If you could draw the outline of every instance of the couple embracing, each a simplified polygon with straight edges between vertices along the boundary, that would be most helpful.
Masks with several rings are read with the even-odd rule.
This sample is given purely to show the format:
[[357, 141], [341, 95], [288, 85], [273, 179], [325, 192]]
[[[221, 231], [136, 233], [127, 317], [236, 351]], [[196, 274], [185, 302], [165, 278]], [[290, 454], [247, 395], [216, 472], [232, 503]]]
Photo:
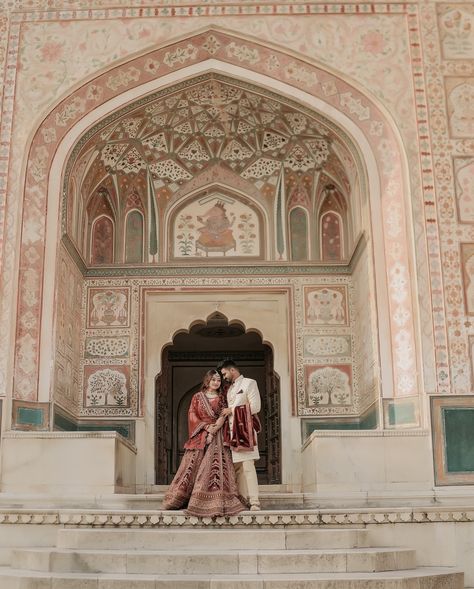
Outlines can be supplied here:
[[[165, 496], [162, 508], [166, 510], [185, 509], [186, 514], [204, 517], [234, 515], [246, 509], [260, 510], [255, 462], [259, 457], [257, 442], [257, 433], [260, 429], [257, 414], [260, 410], [261, 402], [256, 380], [244, 377], [233, 360], [226, 360], [219, 365], [219, 370], [211, 370], [206, 373], [200, 390], [192, 398], [188, 416], [189, 438], [185, 444], [185, 453], [177, 472]], [[222, 377], [230, 384], [225, 395]]]

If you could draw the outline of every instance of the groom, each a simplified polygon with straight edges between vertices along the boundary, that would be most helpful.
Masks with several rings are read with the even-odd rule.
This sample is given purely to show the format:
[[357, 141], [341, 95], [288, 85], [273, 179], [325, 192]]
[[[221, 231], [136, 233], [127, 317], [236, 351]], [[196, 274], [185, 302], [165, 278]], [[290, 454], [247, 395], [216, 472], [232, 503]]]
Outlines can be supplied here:
[[231, 434], [231, 442], [232, 454], [239, 492], [244, 498], [248, 499], [252, 511], [260, 510], [257, 475], [254, 462], [260, 458], [257, 443], [257, 433], [255, 427], [258, 422], [256, 415], [261, 409], [261, 399], [256, 381], [243, 376], [235, 362], [231, 360], [224, 360], [218, 367], [224, 377], [230, 384], [227, 394], [228, 408], [222, 413], [229, 416], [229, 427]]

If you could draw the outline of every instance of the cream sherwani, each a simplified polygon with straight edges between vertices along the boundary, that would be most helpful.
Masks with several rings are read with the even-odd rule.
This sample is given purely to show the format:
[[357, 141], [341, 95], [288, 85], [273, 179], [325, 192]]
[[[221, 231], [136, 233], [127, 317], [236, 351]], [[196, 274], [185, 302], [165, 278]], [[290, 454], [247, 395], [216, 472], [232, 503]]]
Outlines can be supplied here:
[[[233, 410], [238, 406], [249, 404], [252, 415], [258, 413], [261, 408], [261, 401], [258, 386], [255, 380], [240, 375], [234, 382], [229, 389], [227, 393], [227, 402], [229, 407]], [[258, 460], [260, 457], [256, 442], [253, 451], [239, 451], [241, 452], [232, 451], [233, 463], [250, 460]], [[233, 423], [233, 413], [229, 418], [230, 431], [232, 431]]]
[[[232, 457], [235, 467], [237, 482], [240, 494], [244, 497], [248, 499], [251, 506], [259, 506], [258, 481], [255, 466], [255, 460], [258, 460], [260, 456], [258, 451], [256, 434], [254, 431], [255, 443], [255, 448], [251, 451], [241, 451], [239, 452], [232, 450]], [[261, 407], [261, 400], [257, 384], [255, 380], [239, 375], [227, 392], [227, 402], [232, 411], [237, 407], [242, 405], [249, 404], [252, 415], [258, 413]], [[229, 417], [230, 432], [232, 431], [233, 423], [233, 413]]]

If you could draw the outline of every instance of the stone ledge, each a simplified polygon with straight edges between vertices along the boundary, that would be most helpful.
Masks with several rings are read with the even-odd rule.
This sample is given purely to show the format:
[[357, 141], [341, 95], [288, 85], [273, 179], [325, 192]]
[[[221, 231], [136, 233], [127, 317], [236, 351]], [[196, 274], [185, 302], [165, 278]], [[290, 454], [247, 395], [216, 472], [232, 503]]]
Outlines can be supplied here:
[[116, 439], [127, 447], [136, 454], [137, 452], [137, 446], [128, 440], [118, 432], [113, 431], [85, 432], [73, 432], [51, 431], [18, 431], [12, 430], [4, 432], [1, 438], [8, 439], [92, 439]]
[[387, 510], [382, 509], [352, 510], [282, 510], [254, 512], [246, 512], [232, 517], [200, 518], [186, 515], [181, 511], [172, 512], [153, 510], [134, 511], [76, 510], [39, 510], [4, 509], [0, 511], [0, 524], [25, 525], [55, 525], [79, 527], [122, 528], [219, 527], [242, 528], [249, 526], [271, 528], [311, 526], [315, 527], [346, 527], [357, 526], [362, 527], [373, 524], [415, 524], [444, 522], [474, 522], [474, 506], [458, 510], [443, 508], [408, 509], [402, 508]]

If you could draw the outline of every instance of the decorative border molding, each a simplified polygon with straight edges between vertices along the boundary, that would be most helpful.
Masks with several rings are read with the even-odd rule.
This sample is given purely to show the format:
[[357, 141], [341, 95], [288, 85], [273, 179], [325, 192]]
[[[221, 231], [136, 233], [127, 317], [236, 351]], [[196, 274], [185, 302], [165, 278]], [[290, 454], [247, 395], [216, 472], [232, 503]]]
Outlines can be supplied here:
[[17, 0], [16, 10], [11, 12], [11, 18], [13, 22], [23, 22], [34, 20], [39, 22], [51, 19], [60, 14], [63, 20], [74, 20], [82, 18], [91, 18], [99, 20], [107, 19], [113, 17], [118, 18], [157, 17], [161, 18], [170, 17], [248, 16], [257, 15], [262, 16], [283, 15], [302, 16], [314, 14], [403, 14], [417, 4], [395, 3], [342, 3], [338, 4], [288, 1], [275, 0], [270, 4], [265, 0], [254, 0], [250, 3], [246, 4], [235, 2], [231, 4], [205, 4], [191, 0], [175, 0], [169, 3], [165, 0], [157, 1], [158, 6], [150, 7], [149, 0], [138, 0], [134, 2], [135, 7], [129, 7], [130, 0], [110, 0], [110, 7], [90, 9], [84, 9], [81, 2], [69, 2], [70, 9], [48, 9], [50, 3], [45, 0], [43, 8], [39, 3], [38, 12], [16, 12], [30, 8], [29, 3], [24, 9], [22, 0]]
[[152, 511], [54, 510], [36, 510], [6, 509], [0, 510], [0, 524], [23, 525], [56, 525], [73, 527], [104, 528], [220, 528], [245, 528], [249, 526], [253, 528], [285, 528], [310, 526], [325, 527], [345, 527], [349, 525], [406, 524], [461, 522], [474, 522], [474, 507], [447, 510], [426, 508], [386, 510], [382, 509], [360, 510], [294, 510], [262, 511], [257, 514], [249, 512], [233, 516], [210, 518], [201, 518], [185, 515], [181, 512]]
[[352, 271], [351, 266], [345, 264], [329, 266], [315, 264], [311, 265], [267, 264], [256, 264], [249, 266], [236, 265], [220, 266], [201, 266], [197, 265], [187, 266], [154, 265], [150, 267], [125, 267], [119, 266], [111, 268], [88, 268], [85, 273], [85, 278], [115, 278], [134, 277], [141, 278], [175, 276], [212, 276], [253, 275], [257, 276], [288, 275], [320, 275], [337, 274], [350, 275]]
[[307, 446], [310, 445], [315, 438], [332, 438], [355, 437], [423, 437], [431, 435], [429, 430], [412, 430], [405, 429], [401, 430], [314, 430], [302, 445], [302, 450], [306, 449]]
[[137, 453], [137, 447], [118, 432], [63, 432], [57, 431], [53, 432], [49, 431], [33, 432], [9, 431], [3, 434], [2, 438], [7, 439], [23, 439], [27, 438], [42, 439], [83, 439], [92, 438], [115, 439], [126, 446], [135, 453]]

